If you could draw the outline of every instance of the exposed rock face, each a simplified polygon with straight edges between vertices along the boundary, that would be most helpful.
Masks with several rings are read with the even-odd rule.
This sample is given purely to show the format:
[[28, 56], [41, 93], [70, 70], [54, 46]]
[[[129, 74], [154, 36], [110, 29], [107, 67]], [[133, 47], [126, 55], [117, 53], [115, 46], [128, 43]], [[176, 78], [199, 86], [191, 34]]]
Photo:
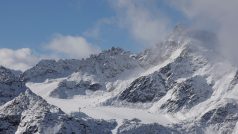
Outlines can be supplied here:
[[175, 60], [164, 67], [160, 70], [162, 74], [166, 76], [169, 79], [176, 80], [180, 78], [188, 78], [192, 76], [196, 71], [203, 67], [207, 64], [207, 60], [205, 56], [204, 58], [203, 55], [199, 54], [198, 55], [194, 49], [189, 46], [186, 46], [186, 47]]
[[76, 95], [86, 95], [87, 90], [88, 91], [92, 91], [93, 92], [99, 90], [104, 90], [105, 88], [101, 85], [97, 83], [93, 83], [93, 84], [89, 81], [83, 81], [81, 80], [80, 82], [64, 80], [65, 81], [62, 81], [56, 89], [50, 93], [50, 96], [53, 97], [60, 98], [64, 99], [71, 98]]
[[20, 94], [20, 93], [25, 91], [26, 90], [25, 83], [20, 80], [18, 76], [17, 76], [10, 70], [3, 67], [0, 67], [0, 106], [13, 99]]
[[198, 104], [208, 99], [212, 94], [212, 87], [208, 85], [206, 79], [205, 79], [201, 76], [195, 76], [181, 83], [179, 83], [175, 86], [173, 90], [174, 90], [170, 99], [167, 100], [161, 107], [161, 109], [166, 109], [166, 111], [171, 112], [176, 112], [182, 109], [189, 109]]
[[113, 133], [111, 131], [118, 125], [116, 121], [115, 120], [111, 120], [107, 121], [100, 119], [102, 120], [97, 120], [89, 117], [86, 115], [82, 113], [78, 113], [78, 112], [76, 113], [72, 113], [71, 116], [72, 117], [76, 119], [81, 120], [83, 118], [85, 119], [87, 124], [89, 124], [90, 128], [90, 133], [93, 134], [109, 134]]
[[2, 66], [0, 66], [0, 80], [1, 82], [8, 83], [14, 81], [18, 79], [16, 75], [15, 77], [15, 75], [11, 70], [6, 68]]
[[203, 115], [202, 116], [199, 122], [199, 125], [205, 128], [209, 128], [209, 126], [211, 130], [215, 132], [226, 133], [232, 133], [237, 123], [238, 119], [238, 105], [236, 101], [229, 100], [225, 103], [223, 103], [219, 105], [215, 108], [207, 112]]
[[208, 110], [204, 112], [201, 116], [196, 119], [187, 121], [182, 123], [173, 125], [173, 128], [183, 133], [188, 134], [192, 133], [199, 134], [234, 134], [237, 132], [238, 112], [237, 113], [238, 108], [237, 101], [235, 100], [230, 99], [220, 100], [219, 104], [215, 104], [214, 108]]
[[10, 115], [8, 116], [0, 115], [0, 125], [1, 123], [0, 128], [0, 133], [3, 134], [14, 134], [17, 130], [19, 123], [20, 125], [20, 120], [21, 116], [17, 115]]
[[141, 77], [132, 82], [130, 86], [119, 95], [118, 99], [124, 101], [126, 101], [132, 103], [143, 102], [141, 103], [156, 101], [158, 100], [165, 95], [170, 88], [171, 86], [165, 78], [164, 80], [163, 76], [158, 72], [156, 72], [151, 75]]
[[128, 120], [123, 123], [123, 125], [119, 127], [117, 133], [120, 134], [133, 134], [131, 133], [135, 134], [140, 133], [157, 134], [179, 134], [181, 133], [168, 127], [165, 127], [161, 125], [155, 123], [153, 124], [144, 124], [139, 121], [141, 120], [135, 119], [131, 119], [133, 120]]
[[234, 77], [230, 83], [228, 90], [232, 90], [238, 83], [238, 71], [236, 71], [236, 73]]

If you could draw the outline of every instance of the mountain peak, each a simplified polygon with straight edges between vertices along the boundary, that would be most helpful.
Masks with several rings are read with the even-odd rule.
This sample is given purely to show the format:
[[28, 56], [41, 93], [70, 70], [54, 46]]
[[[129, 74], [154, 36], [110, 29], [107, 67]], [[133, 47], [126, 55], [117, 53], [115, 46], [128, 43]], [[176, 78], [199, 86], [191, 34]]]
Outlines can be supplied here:
[[103, 52], [110, 52], [116, 54], [125, 52], [125, 50], [121, 48], [117, 47], [113, 47], [110, 49]]
[[105, 50], [98, 54], [94, 55], [93, 55], [89, 58], [104, 56], [111, 56], [122, 55], [130, 52], [126, 52], [124, 49], [117, 47], [113, 47], [107, 50]]

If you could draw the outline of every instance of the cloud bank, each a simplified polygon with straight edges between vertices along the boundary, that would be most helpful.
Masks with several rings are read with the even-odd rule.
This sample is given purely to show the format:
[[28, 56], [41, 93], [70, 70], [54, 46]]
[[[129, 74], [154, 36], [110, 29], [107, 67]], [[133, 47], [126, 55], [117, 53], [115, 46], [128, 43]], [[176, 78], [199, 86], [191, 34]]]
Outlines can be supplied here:
[[4, 66], [11, 69], [24, 71], [24, 70], [28, 69], [34, 65], [39, 61], [39, 58], [33, 55], [31, 49], [27, 48], [21, 48], [23, 49], [14, 50], [5, 48], [1, 48], [3, 49], [0, 49], [0, 65]]

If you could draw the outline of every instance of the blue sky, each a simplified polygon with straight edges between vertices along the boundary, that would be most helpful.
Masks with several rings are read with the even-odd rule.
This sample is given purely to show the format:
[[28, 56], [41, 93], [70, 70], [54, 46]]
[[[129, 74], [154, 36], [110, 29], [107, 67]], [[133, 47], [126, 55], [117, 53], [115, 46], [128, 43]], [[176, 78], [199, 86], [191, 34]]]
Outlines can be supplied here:
[[35, 48], [39, 48], [41, 43], [46, 42], [51, 38], [53, 34], [76, 35], [81, 35], [91, 27], [94, 26], [96, 21], [104, 17], [108, 17], [113, 16], [113, 13], [106, 1], [103, 0], [99, 2], [91, 0], [92, 1], [82, 0], [49, 0], [42, 0], [38, 1], [26, 0], [21, 1], [13, 0], [9, 0], [7, 1], [1, 1], [0, 8], [0, 30], [0, 41], [1, 47], [15, 48], [28, 47]]
[[[128, 31], [115, 24], [103, 24], [102, 28], [100, 35], [100, 39], [96, 39], [88, 35], [86, 33], [98, 24], [100, 20], [105, 19], [113, 19], [117, 14], [110, 1], [108, 0], [48, 0], [42, 0], [38, 1], [26, 0], [21, 1], [15, 0], [9, 0], [5, 1], [0, 1], [0, 48], [10, 48], [14, 49], [23, 48], [30, 48], [34, 50], [42, 51], [42, 44], [47, 42], [56, 34], [68, 35], [77, 36], [83, 36], [93, 43], [97, 44], [100, 48], [105, 49], [109, 48], [112, 46], [118, 46], [128, 50], [136, 51], [140, 50], [134, 46], [138, 47], [137, 42], [130, 34]], [[163, 12], [168, 14], [172, 16], [176, 23], [180, 21], [181, 17], [177, 12], [168, 6], [162, 1], [157, 2], [156, 7], [160, 8]]]

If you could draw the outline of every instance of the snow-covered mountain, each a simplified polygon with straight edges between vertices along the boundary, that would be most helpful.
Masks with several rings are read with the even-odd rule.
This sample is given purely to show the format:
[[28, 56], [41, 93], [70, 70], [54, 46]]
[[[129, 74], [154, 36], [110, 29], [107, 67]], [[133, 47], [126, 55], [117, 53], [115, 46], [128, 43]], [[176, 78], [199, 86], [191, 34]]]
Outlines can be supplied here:
[[111, 49], [104, 51], [101, 53], [97, 55], [93, 55], [89, 58], [80, 61], [80, 62], [79, 66], [76, 65], [78, 69], [61, 82], [59, 84], [57, 88], [49, 95], [53, 97], [66, 98], [71, 98], [75, 95], [82, 95], [87, 94], [87, 91], [91, 92], [92, 91], [102, 90], [103, 91], [108, 90], [112, 90], [113, 86], [109, 88], [110, 84], [118, 80], [123, 80], [127, 77], [129, 78], [130, 73], [128, 72], [132, 72], [136, 69], [142, 69], [138, 61], [133, 54], [122, 49], [118, 48], [111, 48]]
[[46, 79], [50, 79], [62, 77], [65, 77], [71, 74], [75, 71], [76, 71], [78, 67], [80, 64], [80, 60], [77, 60], [73, 59], [71, 60], [57, 60], [59, 61], [53, 60], [44, 60], [40, 61], [37, 65], [30, 69], [29, 69], [22, 74], [21, 77], [24, 81], [41, 82], [45, 81]]
[[20, 80], [19, 76], [14, 72], [11, 70], [4, 67], [0, 66], [0, 106], [13, 99], [19, 95], [20, 93], [25, 91], [26, 89], [25, 83], [24, 82]]
[[[17, 97], [0, 108], [0, 132], [3, 133], [20, 133], [18, 134], [25, 133], [42, 133], [46, 134], [51, 133], [75, 133], [79, 134], [92, 133], [111, 133], [111, 129], [113, 128], [113, 124], [107, 123], [107, 126], [102, 124], [107, 122], [100, 122], [100, 125], [97, 120], [87, 119], [79, 118], [75, 118], [71, 116], [66, 115], [61, 109], [55, 106], [49, 104], [44, 100], [40, 97], [36, 95], [29, 90], [27, 90], [21, 94]], [[87, 116], [83, 118], [88, 118]]]
[[[198, 31], [185, 28], [181, 26], [177, 26], [171, 34], [162, 42], [137, 54], [125, 51], [119, 48], [112, 48], [101, 53], [82, 60], [44, 60], [40, 62], [34, 67], [26, 71], [20, 76], [16, 76], [12, 71], [2, 67], [0, 70], [0, 84], [5, 84], [1, 90], [0, 99], [3, 106], [0, 107], [0, 123], [5, 125], [0, 125], [0, 132], [19, 133], [27, 132], [36, 133], [67, 133], [71, 132], [80, 133], [120, 133], [124, 134], [135, 133], [169, 134], [192, 133], [197, 134], [224, 133], [233, 134], [238, 133], [238, 89], [238, 68], [225, 59], [216, 49], [217, 39], [215, 34], [204, 31]], [[18, 92], [11, 95], [5, 95], [5, 91], [13, 90]], [[20, 82], [20, 88], [10, 83]], [[31, 90], [26, 90], [25, 84]]]

